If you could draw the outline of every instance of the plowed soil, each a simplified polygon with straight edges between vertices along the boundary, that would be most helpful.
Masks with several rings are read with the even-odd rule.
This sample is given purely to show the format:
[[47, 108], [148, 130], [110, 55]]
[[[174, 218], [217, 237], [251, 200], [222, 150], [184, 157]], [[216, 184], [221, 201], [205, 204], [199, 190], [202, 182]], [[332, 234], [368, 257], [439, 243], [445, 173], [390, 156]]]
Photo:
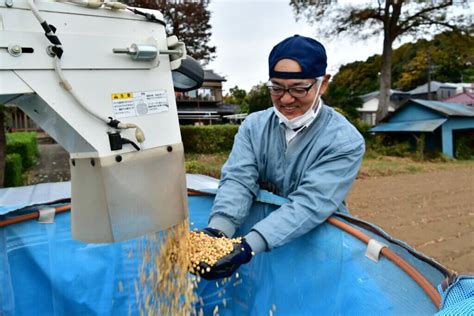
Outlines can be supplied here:
[[474, 167], [466, 168], [374, 178], [357, 179], [347, 200], [352, 214], [360, 218], [371, 222], [381, 227], [394, 237], [403, 240], [416, 249], [431, 257], [452, 270], [459, 272], [474, 272]]

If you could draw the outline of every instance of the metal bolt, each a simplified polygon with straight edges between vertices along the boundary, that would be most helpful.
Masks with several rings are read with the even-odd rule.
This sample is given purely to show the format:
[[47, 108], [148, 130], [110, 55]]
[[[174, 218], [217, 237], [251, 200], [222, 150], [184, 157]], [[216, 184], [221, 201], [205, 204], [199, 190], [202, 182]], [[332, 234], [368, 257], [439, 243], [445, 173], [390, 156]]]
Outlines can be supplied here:
[[91, 159], [90, 162], [93, 167], [95, 166], [95, 160], [93, 159]]
[[167, 149], [168, 152], [172, 152], [173, 149], [172, 146], [168, 146]]
[[182, 51], [180, 50], [159, 50], [159, 54], [166, 54], [170, 55], [173, 54], [182, 55]]
[[130, 49], [131, 48], [113, 48], [113, 53], [122, 54], [130, 54], [132, 53]]
[[115, 158], [116, 162], [121, 162], [122, 160], [122, 156], [121, 155], [117, 155]]
[[22, 54], [22, 50], [21, 46], [17, 45], [12, 45], [8, 47], [8, 51], [11, 56], [16, 57], [20, 56]]
[[131, 56], [133, 60], [151, 60], [155, 59], [158, 53], [158, 51], [156, 47], [152, 45], [142, 44], [133, 44], [128, 48], [114, 48], [112, 49], [113, 53], [118, 54], [127, 54]]
[[6, 0], [5, 3], [6, 7], [10, 7], [9, 8], [13, 7], [13, 1], [11, 0]]
[[53, 50], [53, 45], [51, 45], [47, 47], [46, 50], [47, 54], [51, 57], [55, 57], [56, 55], [56, 54]]

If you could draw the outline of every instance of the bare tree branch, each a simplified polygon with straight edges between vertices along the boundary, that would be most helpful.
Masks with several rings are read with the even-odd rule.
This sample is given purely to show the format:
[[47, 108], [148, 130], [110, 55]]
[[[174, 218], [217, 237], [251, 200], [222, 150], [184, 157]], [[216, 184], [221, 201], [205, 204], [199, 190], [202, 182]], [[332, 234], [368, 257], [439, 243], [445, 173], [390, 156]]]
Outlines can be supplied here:
[[425, 23], [428, 25], [440, 25], [450, 29], [457, 32], [461, 29], [455, 25], [453, 25], [447, 22], [442, 21], [434, 20], [428, 17], [424, 17]]
[[449, 0], [449, 1], [443, 3], [439, 5], [434, 6], [425, 8], [426, 9], [422, 9], [416, 13], [404, 19], [404, 21], [400, 23], [401, 28], [403, 28], [404, 24], [414, 20], [416, 20], [420, 17], [422, 17], [431, 12], [447, 8], [453, 4], [453, 0]]
[[455, 31], [459, 32], [460, 28], [457, 26], [449, 23], [442, 20], [436, 20], [431, 18], [427, 16], [422, 16], [415, 20], [410, 23], [404, 27], [399, 29], [396, 35], [397, 36], [408, 32], [414, 28], [421, 27], [419, 26], [426, 25], [426, 26], [433, 25], [440, 25]]
[[397, 33], [399, 29], [398, 23], [401, 13], [402, 1], [395, 1], [392, 5], [393, 10], [392, 11], [392, 15], [390, 16], [389, 29], [389, 39], [392, 43], [398, 35]]
[[376, 1], [378, 2], [378, 13], [381, 17], [382, 15], [382, 4], [381, 0]]

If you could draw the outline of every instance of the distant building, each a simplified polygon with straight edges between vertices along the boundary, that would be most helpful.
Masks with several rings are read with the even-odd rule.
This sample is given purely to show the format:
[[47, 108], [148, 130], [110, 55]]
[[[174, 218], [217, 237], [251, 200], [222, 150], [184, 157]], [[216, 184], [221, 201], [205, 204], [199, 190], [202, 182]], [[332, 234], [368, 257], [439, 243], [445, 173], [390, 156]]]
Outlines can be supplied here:
[[453, 86], [452, 84], [435, 81], [431, 81], [430, 83], [426, 83], [412, 90], [408, 91], [410, 97], [414, 99], [437, 100], [442, 100], [454, 95], [457, 93], [457, 86]]
[[[360, 114], [360, 118], [365, 122], [371, 126], [374, 126], [376, 123], [376, 115], [379, 105], [379, 97], [380, 91], [375, 91], [361, 96], [359, 97], [362, 99], [363, 103], [362, 107], [358, 108], [357, 110]], [[397, 108], [406, 100], [411, 96], [406, 92], [390, 89], [390, 97], [388, 113], [393, 112]]]
[[229, 104], [223, 103], [222, 82], [226, 82], [226, 79], [218, 75], [211, 70], [205, 70], [204, 82], [201, 88], [184, 93], [176, 92], [176, 99], [180, 124], [194, 124], [199, 125], [228, 122], [227, 116], [238, 114], [240, 110], [240, 105]]
[[463, 83], [465, 82], [459, 83], [453, 83], [449, 82], [444, 84], [454, 87], [456, 87], [456, 93], [468, 92], [473, 93], [474, 93], [474, 83]]
[[418, 99], [411, 99], [385, 118], [384, 122], [369, 130], [376, 133], [383, 133], [390, 134], [400, 139], [414, 141], [414, 136], [425, 134], [425, 142], [427, 150], [440, 150], [446, 155], [450, 157], [456, 157], [454, 146], [459, 137], [467, 135], [474, 135], [474, 107], [469, 106], [457, 103], [451, 103]]
[[16, 106], [11, 104], [6, 104], [7, 111], [6, 115], [7, 119], [5, 123], [7, 130], [11, 132], [20, 131], [41, 131], [40, 127], [32, 120], [22, 111]]
[[470, 106], [474, 106], [474, 93], [468, 92], [462, 92], [442, 100], [444, 102], [458, 103], [463, 104]]

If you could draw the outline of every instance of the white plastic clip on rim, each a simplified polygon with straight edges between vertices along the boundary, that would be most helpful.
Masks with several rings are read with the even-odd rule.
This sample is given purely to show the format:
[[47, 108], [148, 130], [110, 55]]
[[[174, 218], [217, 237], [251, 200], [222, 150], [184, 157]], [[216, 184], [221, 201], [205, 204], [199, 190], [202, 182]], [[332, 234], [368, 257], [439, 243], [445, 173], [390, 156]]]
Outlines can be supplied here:
[[365, 256], [375, 262], [379, 261], [380, 254], [383, 248], [388, 247], [387, 245], [380, 242], [374, 239], [370, 239], [368, 243], [366, 251]]
[[55, 208], [46, 208], [44, 209], [40, 209], [39, 212], [38, 222], [42, 224], [49, 224], [54, 223], [55, 213]]

